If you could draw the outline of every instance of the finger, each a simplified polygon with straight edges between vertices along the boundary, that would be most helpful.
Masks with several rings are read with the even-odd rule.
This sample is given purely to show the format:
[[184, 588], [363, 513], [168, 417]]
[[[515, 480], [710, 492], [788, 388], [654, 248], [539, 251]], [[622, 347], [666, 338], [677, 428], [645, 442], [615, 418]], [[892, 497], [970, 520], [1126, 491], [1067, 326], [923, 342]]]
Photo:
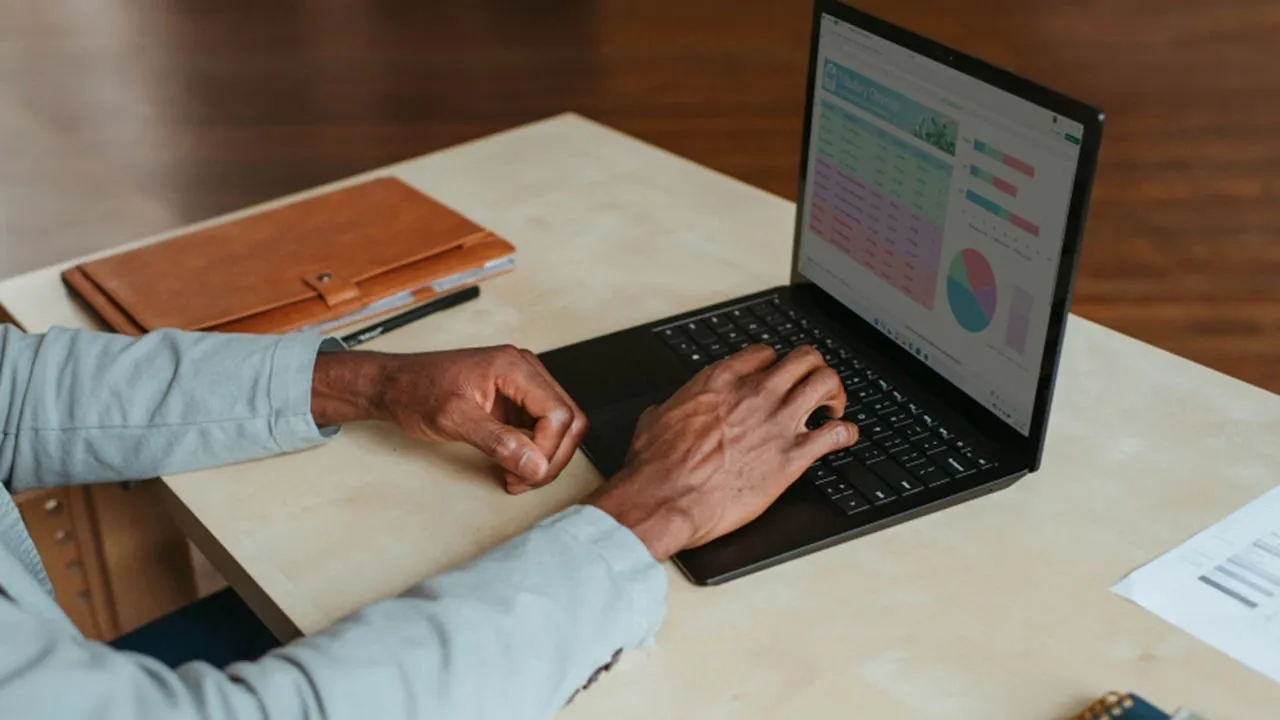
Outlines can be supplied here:
[[797, 472], [801, 472], [822, 457], [832, 452], [851, 446], [857, 442], [859, 430], [854, 424], [841, 420], [836, 420], [825, 424], [814, 430], [803, 433], [798, 436], [790, 458]]
[[765, 381], [766, 385], [777, 391], [788, 392], [795, 386], [817, 369], [825, 366], [825, 362], [819, 352], [811, 346], [803, 345], [790, 352], [767, 373]]
[[825, 407], [829, 417], [837, 418], [843, 415], [846, 404], [846, 394], [838, 374], [828, 366], [823, 365], [812, 372], [793, 388], [783, 404], [783, 412], [794, 417], [798, 431], [809, 417], [818, 409]]
[[518, 351], [512, 351], [511, 360], [497, 368], [496, 386], [499, 392], [524, 410], [534, 420], [532, 441], [549, 463], [540, 474], [533, 476], [521, 474], [522, 478], [534, 485], [543, 484], [556, 476], [549, 470], [552, 458], [561, 458], [566, 465], [568, 460], [561, 448], [575, 426], [585, 424], [585, 419], [576, 419], [576, 406], [560, 391], [557, 384], [524, 359]]
[[[534, 354], [527, 350], [520, 350], [522, 357], [534, 370], [544, 377], [547, 382], [559, 395], [568, 408], [571, 416], [568, 430], [559, 439], [559, 443], [552, 455], [544, 482], [549, 482], [559, 475], [572, 459], [588, 428], [588, 423], [586, 415]], [[535, 442], [537, 440], [535, 425]]]
[[503, 424], [494, 418], [480, 406], [467, 404], [460, 407], [452, 421], [455, 426], [456, 436], [479, 450], [495, 461], [507, 471], [521, 478], [537, 479], [545, 475], [549, 461], [532, 439], [519, 429]]
[[736, 353], [705, 368], [702, 372], [714, 384], [736, 381], [745, 376], [765, 370], [776, 360], [776, 353], [772, 348], [766, 345], [752, 345]]

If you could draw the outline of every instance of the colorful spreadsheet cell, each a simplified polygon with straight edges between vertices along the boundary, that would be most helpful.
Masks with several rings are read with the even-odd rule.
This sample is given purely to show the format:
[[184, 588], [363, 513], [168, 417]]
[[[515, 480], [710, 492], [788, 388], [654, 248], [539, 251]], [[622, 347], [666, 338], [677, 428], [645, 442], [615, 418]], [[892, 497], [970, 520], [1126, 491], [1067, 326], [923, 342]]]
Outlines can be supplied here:
[[823, 102], [819, 124], [809, 224], [810, 230], [924, 307], [933, 309], [942, 247], [942, 228], [945, 218], [952, 166], [865, 120], [828, 102]]

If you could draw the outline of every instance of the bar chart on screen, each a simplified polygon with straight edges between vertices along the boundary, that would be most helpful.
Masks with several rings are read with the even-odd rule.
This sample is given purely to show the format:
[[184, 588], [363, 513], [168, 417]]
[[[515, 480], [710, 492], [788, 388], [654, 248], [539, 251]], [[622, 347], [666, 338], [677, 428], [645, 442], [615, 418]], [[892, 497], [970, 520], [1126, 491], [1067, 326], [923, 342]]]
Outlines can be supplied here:
[[1009, 316], [1005, 336], [1005, 343], [1007, 347], [1021, 355], [1025, 355], [1034, 298], [1025, 288], [1015, 287], [1012, 293]]

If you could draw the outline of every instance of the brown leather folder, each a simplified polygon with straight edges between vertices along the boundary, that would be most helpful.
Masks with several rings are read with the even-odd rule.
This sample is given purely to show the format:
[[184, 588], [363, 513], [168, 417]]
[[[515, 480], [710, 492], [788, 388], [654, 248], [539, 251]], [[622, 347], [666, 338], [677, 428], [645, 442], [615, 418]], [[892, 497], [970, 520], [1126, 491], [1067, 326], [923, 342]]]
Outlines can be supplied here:
[[402, 299], [406, 308], [467, 285], [469, 280], [510, 269], [513, 245], [397, 179], [379, 178], [72, 268], [63, 273], [64, 280], [112, 329], [132, 335], [163, 328], [230, 332], [275, 333], [325, 325], [351, 327], [341, 320], [380, 302], [377, 315], [384, 315]]

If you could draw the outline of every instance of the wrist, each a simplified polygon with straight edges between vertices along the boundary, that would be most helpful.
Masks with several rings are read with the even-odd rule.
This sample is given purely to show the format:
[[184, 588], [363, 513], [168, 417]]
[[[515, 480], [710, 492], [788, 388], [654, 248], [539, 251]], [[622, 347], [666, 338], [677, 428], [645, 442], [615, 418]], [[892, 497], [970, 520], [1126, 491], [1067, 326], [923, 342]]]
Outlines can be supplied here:
[[688, 546], [693, 538], [695, 525], [691, 516], [680, 508], [679, 504], [643, 491], [662, 485], [629, 474], [625, 469], [589, 498], [587, 502], [608, 514], [616, 521], [633, 532], [658, 562], [664, 562], [677, 552]]
[[385, 419], [388, 415], [385, 389], [389, 375], [388, 368], [394, 356], [370, 352], [339, 352], [335, 353], [320, 353], [317, 357], [313, 375], [311, 401], [312, 416], [317, 426], [326, 427], [367, 420]]

